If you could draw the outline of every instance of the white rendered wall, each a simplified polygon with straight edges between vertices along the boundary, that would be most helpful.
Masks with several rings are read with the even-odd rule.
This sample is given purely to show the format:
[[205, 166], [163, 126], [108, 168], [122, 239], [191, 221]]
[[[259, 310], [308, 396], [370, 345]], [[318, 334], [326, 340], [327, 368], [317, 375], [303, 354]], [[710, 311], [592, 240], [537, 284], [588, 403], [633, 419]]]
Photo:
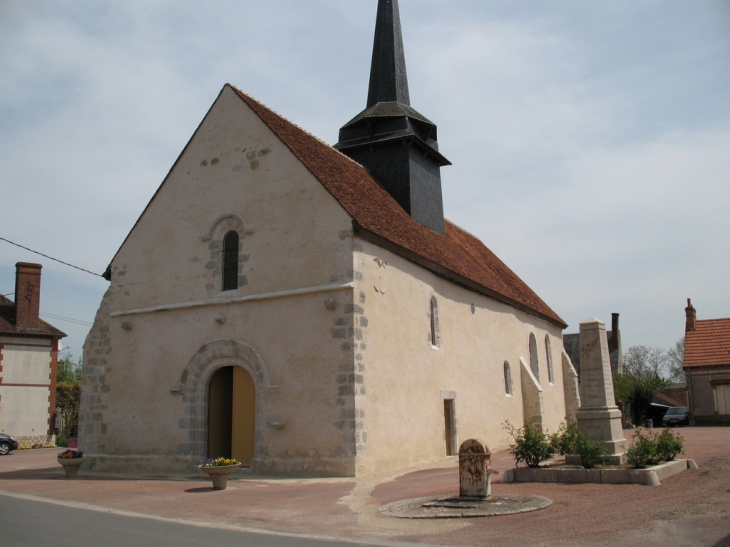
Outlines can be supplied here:
[[33, 437], [46, 436], [48, 432], [49, 406], [51, 365], [50, 342], [42, 340], [1, 337], [0, 341], [3, 345], [0, 378], [0, 431], [18, 437]]
[[[333, 425], [339, 418], [337, 374], [340, 366], [352, 360], [352, 351], [344, 349], [336, 324], [352, 301], [352, 255], [351, 220], [333, 198], [232, 90], [225, 89], [112, 264], [112, 281], [86, 343], [80, 435], [96, 469], [189, 467], [196, 464], [192, 437], [201, 426], [192, 394], [181, 388], [181, 376], [187, 369], [196, 370], [196, 359], [231, 340], [258, 353], [269, 380], [258, 383], [257, 465], [271, 473], [354, 474], [354, 454], [345, 445], [343, 431]], [[242, 283], [237, 290], [222, 292], [220, 276], [213, 273], [220, 258], [220, 241], [231, 223], [230, 213], [243, 220], [245, 229], [240, 235]]]
[[[458, 444], [469, 438], [480, 438], [494, 451], [506, 448], [512, 439], [502, 425], [507, 420], [517, 427], [523, 424], [523, 405], [520, 378], [520, 358], [529, 363], [529, 334], [536, 335], [544, 403], [544, 427], [555, 432], [565, 415], [562, 368], [554, 365], [554, 382], [549, 384], [544, 339], [550, 335], [553, 364], [560, 363], [562, 345], [560, 328], [516, 310], [507, 305], [457, 286], [398, 256], [367, 242], [362, 242], [362, 251], [355, 255], [356, 267], [362, 274], [361, 290], [367, 296], [362, 311], [367, 325], [363, 330], [361, 360], [364, 380], [358, 406], [364, 416], [362, 431], [368, 441], [363, 445], [364, 454], [358, 461], [358, 474], [369, 475], [384, 469], [395, 469], [445, 458], [443, 398], [455, 397]], [[431, 345], [430, 296], [437, 297], [440, 349]], [[514, 395], [505, 394], [504, 361], [510, 362]]]

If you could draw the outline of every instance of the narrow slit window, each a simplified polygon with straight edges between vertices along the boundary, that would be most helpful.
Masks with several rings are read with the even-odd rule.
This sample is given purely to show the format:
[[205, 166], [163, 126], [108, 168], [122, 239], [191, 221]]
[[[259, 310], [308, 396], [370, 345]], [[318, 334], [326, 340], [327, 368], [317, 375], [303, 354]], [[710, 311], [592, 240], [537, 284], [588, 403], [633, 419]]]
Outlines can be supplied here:
[[223, 251], [223, 278], [222, 291], [234, 290], [238, 288], [238, 273], [239, 251], [239, 237], [238, 233], [234, 231], [230, 231], [224, 236]]
[[440, 328], [438, 314], [438, 303], [436, 297], [432, 296], [430, 301], [431, 337], [431, 345], [437, 348], [441, 348], [440, 337]]
[[533, 374], [538, 383], [540, 382], [538, 355], [537, 345], [535, 335], [532, 333], [530, 333], [529, 338], [529, 345], [530, 367]]
[[549, 335], [546, 334], [545, 339], [546, 354], [548, 369], [548, 379], [550, 384], [554, 384], [554, 372], [552, 359], [551, 344], [550, 340]]
[[504, 373], [505, 393], [508, 395], [513, 395], [513, 389], [512, 382], [511, 369], [509, 364], [506, 360], [504, 363]]

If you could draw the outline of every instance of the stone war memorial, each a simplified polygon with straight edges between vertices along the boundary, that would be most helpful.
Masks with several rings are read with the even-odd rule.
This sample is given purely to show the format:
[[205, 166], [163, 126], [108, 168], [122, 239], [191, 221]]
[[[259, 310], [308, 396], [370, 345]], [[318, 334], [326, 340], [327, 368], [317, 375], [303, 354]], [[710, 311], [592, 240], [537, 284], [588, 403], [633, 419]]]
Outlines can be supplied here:
[[[611, 457], [611, 464], [618, 465], [624, 463], [625, 459], [624, 453], [628, 447], [628, 441], [623, 437], [621, 413], [615, 403], [605, 324], [594, 316], [580, 323], [581, 380], [580, 385], [580, 395], [581, 405], [577, 413], [577, 421], [579, 429], [592, 439], [601, 443]], [[572, 456], [567, 459], [567, 463], [579, 463], [579, 456]]]

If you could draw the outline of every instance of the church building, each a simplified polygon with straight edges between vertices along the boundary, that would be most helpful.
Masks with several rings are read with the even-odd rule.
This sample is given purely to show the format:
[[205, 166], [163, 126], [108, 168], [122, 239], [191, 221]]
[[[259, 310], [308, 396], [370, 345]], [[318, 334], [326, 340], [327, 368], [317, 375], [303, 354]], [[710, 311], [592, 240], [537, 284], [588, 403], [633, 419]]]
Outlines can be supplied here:
[[493, 451], [507, 446], [511, 439], [502, 424], [533, 422], [552, 432], [578, 409], [577, 377], [561, 343], [565, 322], [479, 240], [444, 218], [440, 169], [450, 163], [439, 150], [436, 125], [411, 106], [397, 0], [379, 0], [367, 108], [343, 126], [335, 147], [322, 142], [235, 87], [226, 84], [110, 263], [105, 275], [110, 283], [85, 344], [79, 441], [94, 470], [188, 470], [207, 457], [232, 456], [256, 473], [298, 476], [366, 476], [448, 458], [466, 438], [481, 438]]

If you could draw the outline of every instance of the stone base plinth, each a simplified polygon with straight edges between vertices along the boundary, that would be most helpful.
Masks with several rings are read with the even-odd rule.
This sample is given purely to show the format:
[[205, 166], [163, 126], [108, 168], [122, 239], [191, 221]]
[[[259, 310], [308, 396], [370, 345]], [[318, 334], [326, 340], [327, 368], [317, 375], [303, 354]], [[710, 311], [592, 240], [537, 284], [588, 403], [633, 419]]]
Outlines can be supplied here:
[[578, 410], [577, 415], [577, 420], [578, 428], [590, 438], [595, 441], [601, 442], [608, 454], [612, 456], [612, 463], [619, 464], [624, 462], [623, 454], [628, 448], [628, 442], [623, 436], [620, 411], [616, 406], [610, 407], [582, 409]]
[[[612, 465], [617, 466], [622, 465], [626, 463], [626, 457], [624, 452], [613, 454], [607, 449], [605, 450], [610, 453], [608, 465]], [[580, 456], [576, 455], [569, 455], [564, 458], [567, 465], [582, 465], [582, 460]]]

